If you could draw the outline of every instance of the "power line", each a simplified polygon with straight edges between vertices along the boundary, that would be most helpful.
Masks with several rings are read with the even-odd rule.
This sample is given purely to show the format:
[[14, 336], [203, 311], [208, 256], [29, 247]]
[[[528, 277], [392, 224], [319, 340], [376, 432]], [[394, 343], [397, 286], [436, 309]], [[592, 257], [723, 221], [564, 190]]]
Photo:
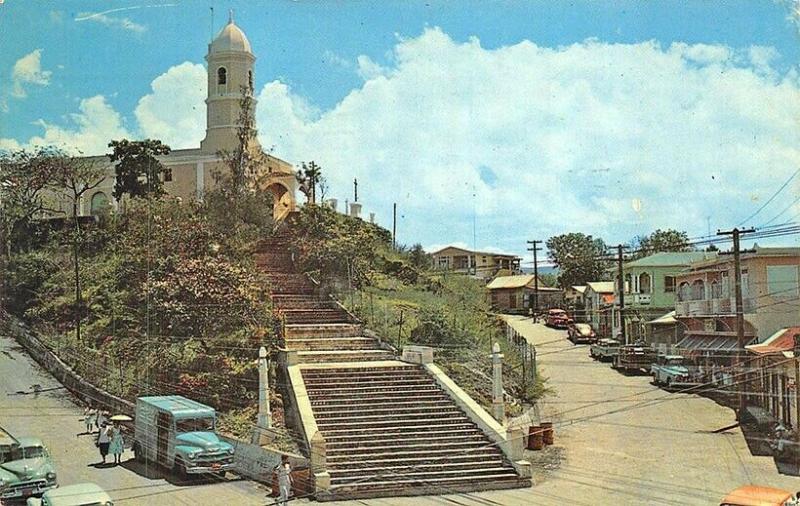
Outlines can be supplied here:
[[800, 172], [800, 168], [798, 168], [771, 196], [766, 202], [759, 207], [756, 211], [736, 225], [736, 227], [740, 227], [746, 223], [761, 212], [764, 208], [772, 202], [788, 185]]

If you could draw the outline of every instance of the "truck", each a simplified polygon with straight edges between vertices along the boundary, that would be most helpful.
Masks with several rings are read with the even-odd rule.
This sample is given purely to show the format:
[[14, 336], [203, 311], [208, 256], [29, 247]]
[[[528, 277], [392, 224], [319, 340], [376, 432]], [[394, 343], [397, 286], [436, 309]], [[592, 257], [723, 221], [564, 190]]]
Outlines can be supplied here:
[[602, 361], [609, 361], [614, 359], [620, 348], [620, 342], [616, 340], [608, 338], [601, 338], [590, 346], [590, 356], [595, 359]]
[[653, 384], [660, 386], [664, 386], [667, 388], [688, 388], [702, 384], [701, 379], [686, 366], [684, 357], [680, 355], [659, 355], [655, 363], [651, 364], [650, 372], [653, 377]]
[[39, 495], [58, 486], [55, 467], [48, 450], [41, 439], [32, 437], [13, 438], [16, 442], [10, 452], [0, 466], [0, 500], [9, 500], [20, 501], [34, 495]]
[[133, 449], [135, 459], [140, 462], [151, 462], [172, 470], [179, 476], [185, 478], [189, 475], [212, 473], [223, 475], [234, 468], [234, 447], [219, 436], [216, 432], [216, 414], [214, 408], [178, 395], [141, 397], [137, 399], [134, 423], [134, 438]]
[[649, 347], [641, 343], [620, 346], [616, 355], [613, 360], [612, 368], [627, 373], [650, 373], [652, 364], [656, 358], [656, 352]]

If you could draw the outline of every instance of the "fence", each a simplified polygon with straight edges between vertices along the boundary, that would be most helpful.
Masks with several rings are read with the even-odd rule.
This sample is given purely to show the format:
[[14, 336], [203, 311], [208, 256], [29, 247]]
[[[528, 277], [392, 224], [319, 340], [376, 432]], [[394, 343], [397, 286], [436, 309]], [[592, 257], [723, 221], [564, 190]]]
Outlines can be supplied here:
[[526, 338], [510, 325], [507, 321], [505, 324], [506, 330], [506, 339], [509, 345], [513, 346], [517, 350], [521, 357], [522, 377], [523, 382], [530, 380], [533, 385], [537, 381], [538, 374], [536, 356], [536, 347], [528, 342]]

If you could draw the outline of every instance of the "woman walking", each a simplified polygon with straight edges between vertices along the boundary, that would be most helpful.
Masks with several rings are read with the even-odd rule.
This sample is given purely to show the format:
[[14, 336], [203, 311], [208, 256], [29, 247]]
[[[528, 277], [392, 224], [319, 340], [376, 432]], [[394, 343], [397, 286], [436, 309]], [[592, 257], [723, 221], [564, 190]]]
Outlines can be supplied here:
[[86, 429], [86, 434], [93, 434], [93, 425], [96, 415], [94, 410], [91, 406], [87, 406], [84, 410], [84, 421]]
[[111, 428], [105, 423], [103, 423], [98, 434], [97, 439], [97, 446], [99, 449], [102, 459], [102, 463], [105, 464], [108, 453], [111, 440]]
[[120, 424], [115, 423], [111, 431], [109, 451], [114, 458], [114, 464], [116, 465], [121, 463], [121, 456], [124, 450], [124, 441], [122, 436]]

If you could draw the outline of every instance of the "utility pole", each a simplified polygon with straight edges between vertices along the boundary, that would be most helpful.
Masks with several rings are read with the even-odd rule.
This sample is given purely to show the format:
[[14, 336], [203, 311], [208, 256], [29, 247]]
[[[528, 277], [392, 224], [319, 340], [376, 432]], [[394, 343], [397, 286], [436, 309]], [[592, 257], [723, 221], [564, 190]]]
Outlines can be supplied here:
[[627, 332], [624, 318], [625, 302], [625, 285], [623, 269], [623, 245], [619, 244], [617, 247], [618, 281], [619, 299], [619, 308], [620, 330], [621, 342], [627, 345]]
[[393, 251], [396, 251], [396, 235], [397, 215], [397, 202], [393, 203], [393, 216], [392, 239], [392, 247]]
[[532, 245], [526, 250], [532, 251], [533, 255], [534, 277], [534, 291], [532, 305], [534, 318], [538, 317], [539, 311], [538, 297], [539, 293], [538, 278], [538, 267], [537, 252], [542, 249], [537, 246], [544, 241], [538, 240], [531, 240], [526, 243]]
[[[737, 227], [729, 231], [718, 231], [716, 235], [731, 235], [733, 239], [734, 259], [735, 295], [736, 324], [737, 342], [737, 350], [734, 361], [734, 372], [738, 374], [743, 366], [743, 353], [745, 344], [744, 333], [744, 315], [742, 295], [741, 263], [740, 262], [740, 238], [741, 234], [752, 233], [755, 229], [749, 229], [741, 230]], [[741, 417], [745, 407], [745, 402], [744, 391], [749, 383], [746, 373], [744, 377], [743, 387], [737, 388], [738, 394], [738, 404], [737, 419]]]
[[358, 184], [357, 179], [354, 178], [354, 202], [358, 202]]

